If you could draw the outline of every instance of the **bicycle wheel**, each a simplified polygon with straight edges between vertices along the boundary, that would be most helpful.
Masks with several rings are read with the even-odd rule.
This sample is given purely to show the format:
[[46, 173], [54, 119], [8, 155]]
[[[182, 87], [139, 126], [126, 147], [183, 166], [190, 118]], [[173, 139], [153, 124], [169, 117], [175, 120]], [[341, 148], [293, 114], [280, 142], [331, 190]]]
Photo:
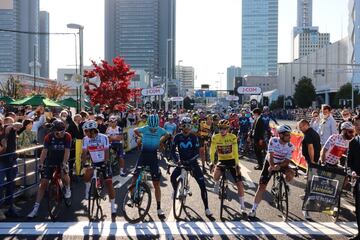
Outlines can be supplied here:
[[173, 214], [175, 218], [175, 219], [179, 220], [184, 206], [184, 201], [186, 197], [185, 193], [184, 192], [184, 183], [183, 179], [179, 179], [177, 182], [176, 189], [174, 193], [173, 200]]
[[136, 223], [142, 221], [149, 211], [151, 203], [151, 192], [149, 187], [146, 183], [142, 182], [141, 182], [138, 187], [137, 189], [133, 189], [133, 192], [129, 187], [125, 195], [123, 202], [122, 209], [126, 220], [131, 223]]
[[92, 179], [89, 191], [88, 206], [88, 217], [90, 221], [94, 220], [96, 213], [95, 209], [96, 207], [96, 203], [98, 196], [98, 192], [97, 192], [95, 179]]
[[226, 197], [226, 192], [225, 181], [224, 176], [223, 176], [220, 182], [220, 195], [219, 193], [220, 201], [220, 219], [223, 219], [223, 213], [224, 205], [224, 201]]
[[55, 221], [59, 215], [61, 208], [63, 196], [62, 190], [57, 182], [51, 180], [49, 184], [47, 193], [48, 209], [49, 215], [53, 222], [54, 221]]
[[281, 211], [284, 222], [288, 220], [288, 188], [285, 181], [283, 177], [279, 180], [279, 190], [278, 194], [279, 200], [279, 210]]

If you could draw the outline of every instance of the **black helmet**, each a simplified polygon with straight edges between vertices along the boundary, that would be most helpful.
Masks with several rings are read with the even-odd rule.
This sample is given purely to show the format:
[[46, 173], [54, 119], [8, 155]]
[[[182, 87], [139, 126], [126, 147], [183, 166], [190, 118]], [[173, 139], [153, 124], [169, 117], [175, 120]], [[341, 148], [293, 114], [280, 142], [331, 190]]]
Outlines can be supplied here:
[[65, 128], [65, 123], [62, 121], [58, 119], [54, 120], [56, 121], [53, 121], [52, 125], [53, 125], [52, 129], [55, 131], [64, 131], [66, 127]]

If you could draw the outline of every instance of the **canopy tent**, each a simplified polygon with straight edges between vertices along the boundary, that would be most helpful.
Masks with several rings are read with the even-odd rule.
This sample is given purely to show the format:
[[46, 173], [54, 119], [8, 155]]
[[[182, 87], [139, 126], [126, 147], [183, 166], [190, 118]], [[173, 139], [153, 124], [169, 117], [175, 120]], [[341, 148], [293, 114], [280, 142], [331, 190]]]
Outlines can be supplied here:
[[0, 96], [0, 101], [2, 101], [6, 103], [7, 104], [9, 104], [15, 101], [15, 100], [8, 96], [2, 96], [1, 98]]
[[61, 107], [63, 106], [41, 95], [35, 95], [33, 96], [27, 97], [23, 99], [12, 102], [11, 105], [27, 105], [36, 106], [43, 105], [47, 107]]
[[261, 102], [262, 98], [262, 96], [264, 97], [268, 97], [269, 101], [269, 105], [270, 104], [278, 99], [279, 95], [279, 93], [278, 89], [274, 89], [274, 90], [267, 91], [263, 93], [263, 95], [259, 94], [261, 95], [252, 95], [250, 96], [250, 100], [255, 99], [259, 102]]

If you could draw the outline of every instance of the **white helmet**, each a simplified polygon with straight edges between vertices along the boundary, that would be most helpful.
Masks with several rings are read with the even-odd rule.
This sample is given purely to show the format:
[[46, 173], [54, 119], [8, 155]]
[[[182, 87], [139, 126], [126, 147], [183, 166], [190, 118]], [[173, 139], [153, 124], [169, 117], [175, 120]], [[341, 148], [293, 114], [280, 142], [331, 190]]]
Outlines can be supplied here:
[[354, 127], [352, 123], [348, 121], [344, 122], [341, 124], [341, 130], [352, 130]]
[[98, 126], [96, 121], [92, 120], [88, 120], [90, 121], [86, 121], [83, 126], [83, 128], [82, 126], [83, 130], [97, 129]]
[[112, 121], [117, 121], [118, 118], [116, 118], [118, 117], [113, 115], [109, 117], [109, 121], [111, 122]]
[[279, 134], [284, 133], [286, 132], [291, 133], [292, 131], [291, 127], [287, 125], [282, 125], [277, 127], [277, 131]]

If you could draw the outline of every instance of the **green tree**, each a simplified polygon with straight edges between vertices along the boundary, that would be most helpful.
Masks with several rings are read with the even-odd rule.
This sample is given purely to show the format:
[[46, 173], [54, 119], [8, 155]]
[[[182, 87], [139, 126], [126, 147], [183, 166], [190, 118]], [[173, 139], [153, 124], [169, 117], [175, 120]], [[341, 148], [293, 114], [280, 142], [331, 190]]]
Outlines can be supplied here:
[[15, 99], [19, 99], [25, 97], [24, 88], [24, 87], [20, 82], [19, 77], [15, 77], [11, 75], [6, 82], [2, 83], [0, 81], [0, 94], [3, 96], [7, 96], [11, 97]]
[[[346, 100], [347, 104], [345, 105], [351, 106], [351, 102], [352, 96], [351, 92], [352, 88], [351, 83], [347, 83], [340, 87], [340, 88], [336, 95], [336, 100], [335, 105], [338, 106], [343, 106], [342, 102], [341, 104], [340, 101], [341, 100]], [[357, 106], [360, 102], [360, 98], [359, 91], [358, 89], [354, 89], [354, 105]]]
[[295, 101], [295, 104], [299, 107], [303, 107], [303, 108], [311, 106], [313, 101], [316, 99], [316, 95], [315, 88], [313, 84], [311, 79], [304, 76], [303, 76], [296, 85], [295, 88], [295, 92], [293, 97]]

